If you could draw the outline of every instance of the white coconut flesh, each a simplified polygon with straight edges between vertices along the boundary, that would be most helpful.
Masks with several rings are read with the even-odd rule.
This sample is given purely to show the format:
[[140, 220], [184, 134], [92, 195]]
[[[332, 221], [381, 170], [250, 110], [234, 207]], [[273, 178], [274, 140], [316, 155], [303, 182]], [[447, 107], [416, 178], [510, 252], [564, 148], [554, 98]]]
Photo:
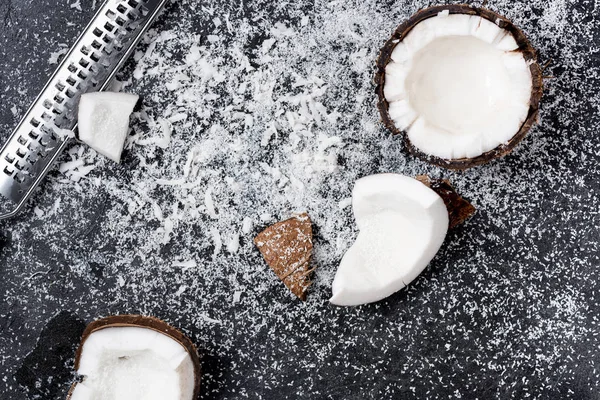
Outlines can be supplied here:
[[518, 132], [528, 116], [532, 89], [532, 77], [528, 63], [525, 59], [511, 33], [482, 17], [444, 12], [418, 23], [404, 39], [395, 46], [385, 72], [384, 95], [389, 104], [389, 115], [397, 128], [406, 132], [411, 143], [425, 154], [445, 159], [474, 158], [507, 142]]
[[382, 174], [371, 176], [358, 180], [353, 191], [353, 209], [359, 233], [356, 241], [344, 256], [337, 271], [332, 287], [333, 295], [330, 301], [334, 304], [342, 306], [354, 306], [379, 301], [402, 289], [413, 281], [427, 266], [439, 250], [447, 234], [449, 219], [446, 207], [441, 197], [422, 183], [412, 178], [396, 174]]
[[95, 92], [82, 95], [79, 103], [78, 116], [78, 123], [79, 139], [100, 153], [116, 162], [120, 162], [121, 156], [129, 129], [130, 116], [137, 102], [139, 97], [131, 94], [103, 92]]
[[194, 389], [194, 365], [188, 352], [179, 342], [164, 334], [144, 327], [113, 327], [93, 332], [84, 343], [79, 361], [78, 374], [85, 376], [83, 381], [76, 386], [69, 400], [192, 400]]

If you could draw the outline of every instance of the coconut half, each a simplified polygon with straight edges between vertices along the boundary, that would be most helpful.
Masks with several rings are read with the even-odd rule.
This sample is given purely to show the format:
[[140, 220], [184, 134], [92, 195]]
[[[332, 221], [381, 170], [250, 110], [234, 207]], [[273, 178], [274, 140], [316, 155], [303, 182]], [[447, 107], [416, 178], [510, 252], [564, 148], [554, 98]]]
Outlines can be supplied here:
[[73, 385], [66, 400], [193, 400], [198, 397], [200, 386], [200, 366], [197, 351], [192, 342], [184, 334], [157, 318], [130, 315], [107, 317], [92, 323], [85, 330], [79, 347], [76, 354], [75, 367], [79, 375], [84, 377], [82, 381]]
[[[329, 302], [342, 306], [354, 306], [379, 301], [402, 289], [413, 281], [427, 266], [439, 250], [445, 238], [449, 227], [461, 222], [474, 213], [474, 208], [467, 202], [455, 193], [447, 181], [437, 181], [419, 176], [419, 180], [396, 174], [380, 174], [363, 178], [357, 181], [353, 191], [353, 209], [357, 226], [360, 231], [356, 241], [344, 256], [337, 271], [332, 287], [333, 295]], [[439, 195], [434, 188], [440, 190]]]
[[83, 94], [80, 99], [78, 113], [78, 135], [79, 139], [100, 153], [118, 163], [120, 160], [129, 129], [130, 116], [139, 100], [139, 96], [125, 93], [94, 92]]
[[419, 12], [398, 28], [382, 49], [378, 61], [376, 80], [380, 111], [384, 124], [394, 133], [404, 133], [409, 151], [433, 164], [452, 169], [464, 169], [480, 165], [510, 152], [523, 138], [536, 120], [542, 92], [542, 75], [535, 51], [523, 33], [508, 20], [489, 10], [462, 5], [434, 6]]

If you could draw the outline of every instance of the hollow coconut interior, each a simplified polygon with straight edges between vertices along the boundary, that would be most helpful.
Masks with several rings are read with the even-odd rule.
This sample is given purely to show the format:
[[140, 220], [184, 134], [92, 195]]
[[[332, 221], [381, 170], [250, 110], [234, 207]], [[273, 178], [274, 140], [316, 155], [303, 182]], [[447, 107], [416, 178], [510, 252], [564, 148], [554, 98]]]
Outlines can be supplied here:
[[79, 359], [77, 372], [85, 378], [76, 385], [69, 400], [193, 400], [194, 384], [194, 365], [188, 352], [179, 342], [164, 334], [151, 329], [140, 327], [108, 327], [92, 333], [84, 342]]
[[443, 200], [438, 194], [420, 182], [412, 178], [396, 174], [380, 174], [366, 177], [357, 181], [353, 193], [353, 209], [359, 233], [356, 241], [344, 256], [337, 271], [332, 287], [333, 296], [330, 300], [333, 304], [343, 306], [354, 306], [379, 301], [400, 290], [410, 283], [423, 271], [439, 250], [447, 234], [449, 222], [448, 212]]
[[530, 68], [512, 34], [494, 23], [482, 17], [463, 14], [450, 14], [446, 11], [417, 23], [404, 39], [396, 44], [385, 70], [384, 96], [389, 104], [388, 114], [398, 129], [406, 132], [411, 144], [427, 155], [448, 159], [473, 158], [492, 150], [507, 142], [518, 132], [528, 116], [532, 90], [532, 76]]

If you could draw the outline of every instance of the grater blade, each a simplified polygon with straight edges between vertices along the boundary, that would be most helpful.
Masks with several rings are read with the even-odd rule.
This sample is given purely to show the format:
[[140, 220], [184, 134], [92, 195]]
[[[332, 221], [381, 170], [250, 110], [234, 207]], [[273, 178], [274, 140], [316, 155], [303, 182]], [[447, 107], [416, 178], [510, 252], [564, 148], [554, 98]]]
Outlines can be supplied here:
[[21, 210], [69, 142], [68, 136], [63, 133], [74, 130], [77, 123], [77, 108], [80, 96], [87, 92], [106, 90], [112, 79], [125, 62], [145, 32], [160, 12], [168, 0], [107, 0], [77, 40], [0, 151], [0, 194], [6, 199], [0, 202], [0, 220], [12, 217]]

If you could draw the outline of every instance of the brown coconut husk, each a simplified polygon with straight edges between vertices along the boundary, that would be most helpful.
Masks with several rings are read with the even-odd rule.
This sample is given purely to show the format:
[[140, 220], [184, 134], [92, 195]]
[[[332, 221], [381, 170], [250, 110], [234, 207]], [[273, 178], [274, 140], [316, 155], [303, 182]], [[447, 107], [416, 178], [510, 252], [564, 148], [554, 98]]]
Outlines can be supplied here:
[[476, 208], [468, 201], [459, 195], [449, 181], [444, 179], [433, 179], [426, 175], [420, 175], [415, 178], [416, 179], [434, 191], [443, 199], [449, 214], [449, 228], [452, 229], [464, 223], [468, 219], [472, 217], [476, 212]]
[[[381, 50], [377, 62], [377, 71], [375, 77], [376, 91], [378, 95], [378, 107], [384, 125], [394, 134], [404, 134], [406, 146], [410, 153], [431, 164], [454, 170], [464, 170], [487, 163], [494, 159], [502, 157], [511, 152], [525, 137], [533, 125], [537, 122], [540, 102], [543, 92], [543, 74], [537, 60], [537, 53], [523, 32], [509, 20], [492, 11], [463, 4], [461, 5], [452, 5], [436, 6], [421, 10], [397, 28]], [[473, 158], [445, 159], [423, 153], [412, 144], [405, 133], [397, 128], [389, 115], [389, 104], [385, 98], [383, 90], [385, 85], [385, 68], [391, 59], [391, 55], [397, 43], [403, 40], [416, 25], [425, 20], [437, 16], [440, 12], [448, 10], [451, 14], [464, 14], [480, 16], [496, 24], [513, 35], [519, 47], [516, 51], [521, 52], [529, 64], [532, 77], [532, 89], [530, 101], [530, 106], [527, 118], [521, 127], [509, 141], [492, 150]]]
[[[134, 327], [150, 329], [161, 333], [171, 338], [183, 346], [187, 351], [192, 361], [194, 368], [194, 390], [193, 399], [197, 399], [200, 393], [201, 373], [200, 363], [196, 347], [187, 336], [177, 329], [171, 326], [167, 323], [157, 318], [138, 315], [119, 315], [117, 316], [111, 316], [94, 321], [87, 326], [84, 332], [75, 356], [75, 370], [79, 369], [79, 364], [85, 342], [89, 338], [91, 334], [100, 330], [119, 327]], [[78, 383], [76, 382], [71, 386], [66, 399], [70, 400], [73, 392]]]
[[310, 267], [313, 247], [312, 223], [307, 213], [298, 216], [275, 224], [265, 229], [254, 238], [254, 242], [268, 265], [293, 294], [301, 300], [306, 301], [308, 288], [311, 284], [310, 276], [313, 271]]

